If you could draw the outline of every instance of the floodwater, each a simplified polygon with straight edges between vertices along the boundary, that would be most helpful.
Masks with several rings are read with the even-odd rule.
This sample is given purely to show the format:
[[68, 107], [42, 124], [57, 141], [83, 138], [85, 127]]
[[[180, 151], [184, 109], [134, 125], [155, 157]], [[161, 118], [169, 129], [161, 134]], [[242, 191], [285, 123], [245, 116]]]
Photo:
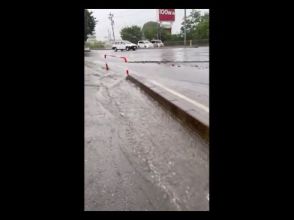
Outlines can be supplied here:
[[120, 69], [111, 69], [106, 72], [103, 62], [103, 51], [89, 53], [85, 58], [85, 211], [109, 210], [107, 211], [154, 211], [209, 210], [208, 194], [209, 190], [209, 144], [201, 139], [196, 133], [185, 126], [162, 107], [154, 100], [125, 78]]

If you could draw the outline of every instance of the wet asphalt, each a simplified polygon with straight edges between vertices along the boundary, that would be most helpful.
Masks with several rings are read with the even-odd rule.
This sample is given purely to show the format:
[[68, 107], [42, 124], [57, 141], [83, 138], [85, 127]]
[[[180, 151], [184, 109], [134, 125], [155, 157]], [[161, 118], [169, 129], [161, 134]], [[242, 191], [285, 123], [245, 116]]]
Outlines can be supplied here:
[[[162, 211], [209, 210], [209, 202], [207, 198], [209, 191], [209, 146], [205, 141], [175, 118], [161, 106], [132, 83], [126, 80], [123, 71], [125, 67], [118, 62], [113, 64], [118, 68], [112, 68], [108, 71], [105, 70], [103, 56], [104, 51], [96, 51], [85, 54], [85, 211]], [[180, 57], [184, 57], [184, 52], [178, 48], [171, 52], [160, 50], [149, 50], [148, 54], [152, 52], [159, 62], [163, 53], [173, 53], [173, 61], [181, 61]], [[128, 51], [133, 54], [133, 61], [151, 60], [143, 50], [139, 51]], [[149, 64], [136, 63], [138, 70]], [[154, 72], [159, 71], [153, 68]], [[206, 59], [204, 55], [201, 59]]]
[[109, 68], [119, 71], [123, 74], [125, 73], [125, 69], [129, 69], [129, 72], [155, 81], [208, 107], [209, 107], [209, 47], [200, 47], [198, 48], [176, 48], [154, 49], [139, 49], [135, 51], [121, 51], [115, 52], [111, 50], [106, 50], [92, 51], [91, 54], [94, 62], [98, 63], [105, 62], [103, 55], [105, 54], [118, 56], [127, 57], [129, 63], [124, 63], [122, 59], [107, 57], [107, 60]]

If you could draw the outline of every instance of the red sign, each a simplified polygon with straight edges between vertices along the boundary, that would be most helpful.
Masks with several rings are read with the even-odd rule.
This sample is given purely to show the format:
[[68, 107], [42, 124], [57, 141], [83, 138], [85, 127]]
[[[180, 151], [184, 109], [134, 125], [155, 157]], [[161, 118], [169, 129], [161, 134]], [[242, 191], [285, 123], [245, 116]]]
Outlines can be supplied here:
[[174, 21], [175, 19], [175, 9], [159, 9], [159, 21]]

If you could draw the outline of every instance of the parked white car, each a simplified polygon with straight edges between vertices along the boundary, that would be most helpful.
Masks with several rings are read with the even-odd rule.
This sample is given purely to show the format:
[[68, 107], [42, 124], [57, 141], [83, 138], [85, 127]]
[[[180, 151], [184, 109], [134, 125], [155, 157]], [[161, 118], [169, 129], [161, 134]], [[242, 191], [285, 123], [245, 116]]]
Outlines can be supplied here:
[[155, 47], [164, 47], [164, 45], [162, 41], [160, 40], [151, 40], [151, 42], [154, 46]]
[[137, 43], [138, 47], [139, 48], [153, 48], [154, 46], [150, 41], [146, 40], [145, 40], [138, 41], [138, 45]]
[[132, 43], [128, 41], [114, 41], [116, 42], [112, 45], [112, 49], [116, 51], [119, 50], [123, 51], [124, 50], [128, 50], [126, 51], [133, 49], [131, 50], [135, 50], [137, 49], [137, 45]]

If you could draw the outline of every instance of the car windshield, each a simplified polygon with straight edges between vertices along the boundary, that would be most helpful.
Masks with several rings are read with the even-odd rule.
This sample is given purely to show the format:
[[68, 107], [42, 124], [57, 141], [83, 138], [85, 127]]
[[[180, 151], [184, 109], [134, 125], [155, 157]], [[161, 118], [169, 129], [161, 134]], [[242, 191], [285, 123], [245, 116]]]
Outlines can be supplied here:
[[122, 41], [125, 43], [131, 44], [130, 43], [132, 42], [126, 41]]

